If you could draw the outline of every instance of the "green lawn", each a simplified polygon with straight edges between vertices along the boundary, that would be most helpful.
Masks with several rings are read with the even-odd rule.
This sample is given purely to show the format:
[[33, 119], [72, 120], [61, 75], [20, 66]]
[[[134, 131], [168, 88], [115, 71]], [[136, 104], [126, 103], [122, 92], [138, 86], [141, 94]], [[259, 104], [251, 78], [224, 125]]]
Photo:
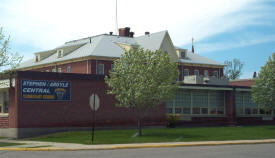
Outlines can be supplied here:
[[[137, 131], [133, 129], [121, 130], [101, 130], [95, 131], [95, 139], [94, 144], [114, 144], [133, 143], [156, 142], [174, 142], [181, 141], [179, 142], [196, 141], [201, 141], [224, 140], [243, 140], [262, 139], [266, 139], [275, 138], [275, 126], [246, 126], [242, 127], [199, 127], [177, 128], [163, 128], [143, 129], [143, 136], [139, 137], [134, 137]], [[64, 132], [58, 133], [32, 138], [26, 139], [29, 140], [43, 141], [58, 142], [70, 143], [91, 144], [91, 131], [74, 131], [72, 132]]]
[[10, 143], [4, 142], [0, 142], [0, 147], [10, 146], [21, 145], [23, 144], [17, 143]]

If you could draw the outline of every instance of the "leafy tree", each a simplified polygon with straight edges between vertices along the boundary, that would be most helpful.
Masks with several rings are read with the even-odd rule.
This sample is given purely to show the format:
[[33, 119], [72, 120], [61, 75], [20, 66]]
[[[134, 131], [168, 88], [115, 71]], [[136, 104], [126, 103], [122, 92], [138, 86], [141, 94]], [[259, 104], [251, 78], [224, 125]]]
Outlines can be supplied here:
[[3, 33], [3, 29], [1, 27], [0, 30], [0, 71], [1, 71], [5, 70], [6, 72], [9, 71], [9, 72], [15, 69], [22, 60], [23, 58], [23, 56], [21, 56], [17, 53], [13, 53], [9, 47], [9, 41], [10, 37], [6, 37]]
[[273, 52], [272, 57], [269, 57], [267, 62], [266, 63], [261, 69], [261, 70], [258, 75], [258, 78], [255, 79], [255, 83], [252, 87], [252, 97], [253, 101], [259, 105], [263, 108], [269, 110], [275, 108], [275, 52], [274, 54]]
[[154, 51], [145, 50], [138, 47], [133, 47], [133, 49], [127, 51], [122, 55], [120, 59], [115, 60], [114, 65], [114, 69], [110, 73], [110, 77], [105, 77], [105, 81], [111, 89], [107, 92], [111, 95], [112, 93], [119, 102], [118, 106], [132, 108], [135, 110], [138, 123], [138, 133], [140, 137], [142, 134], [142, 120], [146, 111], [151, 108], [156, 106], [171, 98], [174, 94], [177, 88], [176, 79], [179, 73], [176, 63], [170, 62], [169, 54], [159, 51], [160, 50]]
[[224, 73], [225, 77], [231, 80], [238, 79], [240, 77], [242, 69], [244, 64], [238, 59], [234, 58], [233, 61], [228, 61], [227, 59], [224, 63], [225, 65], [224, 69]]

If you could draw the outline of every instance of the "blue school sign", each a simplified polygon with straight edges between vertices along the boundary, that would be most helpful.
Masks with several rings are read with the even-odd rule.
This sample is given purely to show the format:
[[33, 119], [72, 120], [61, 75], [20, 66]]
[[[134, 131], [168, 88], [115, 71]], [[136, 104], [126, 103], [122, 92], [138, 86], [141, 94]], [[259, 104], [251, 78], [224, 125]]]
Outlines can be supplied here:
[[25, 101], [70, 101], [71, 99], [71, 86], [70, 82], [66, 81], [57, 81], [37, 80], [22, 80], [21, 83], [21, 87], [22, 99]]

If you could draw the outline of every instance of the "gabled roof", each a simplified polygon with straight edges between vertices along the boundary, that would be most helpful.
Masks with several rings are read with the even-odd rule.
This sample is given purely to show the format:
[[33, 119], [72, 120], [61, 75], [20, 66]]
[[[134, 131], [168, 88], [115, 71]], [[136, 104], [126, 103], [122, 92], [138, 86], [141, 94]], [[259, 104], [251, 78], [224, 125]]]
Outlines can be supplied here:
[[[145, 49], [151, 50], [153, 51], [161, 49], [161, 47], [165, 38], [169, 37], [168, 31], [162, 31], [160, 32], [154, 33], [137, 37], [127, 37], [114, 35], [104, 34], [99, 35], [85, 38], [67, 42], [66, 43], [51, 50], [35, 53], [41, 55], [43, 54], [43, 58], [37, 62], [33, 59], [31, 59], [21, 63], [18, 69], [28, 68], [29, 67], [40, 66], [53, 63], [57, 63], [63, 61], [69, 61], [75, 59], [90, 57], [98, 57], [119, 58], [126, 50], [121, 46], [130, 46], [136, 44]], [[196, 53], [188, 52], [187, 51], [187, 55], [185, 59], [178, 59], [178, 63], [197, 64], [202, 64], [220, 66], [225, 66], [220, 63], [215, 61], [201, 56]], [[60, 49], [67, 49], [65, 54], [63, 57], [57, 58], [57, 54], [56, 52]], [[183, 48], [176, 47], [173, 49], [171, 49], [169, 53], [176, 53], [175, 49], [181, 49]], [[48, 53], [44, 55], [43, 53]]]
[[147, 35], [132, 38], [128, 37], [112, 35], [104, 34], [86, 38], [81, 39], [67, 42], [65, 44], [58, 47], [54, 49], [49, 51], [55, 52], [60, 49], [71, 46], [84, 44], [82, 46], [75, 50], [60, 58], [57, 58], [57, 54], [55, 53], [44, 59], [38, 62], [35, 62], [34, 59], [31, 59], [21, 63], [18, 69], [47, 64], [74, 59], [77, 58], [93, 56], [108, 57], [113, 57], [118, 58], [126, 51], [117, 44], [120, 43], [126, 44], [130, 46], [134, 44], [138, 44], [141, 48], [152, 50], [152, 51], [160, 49], [160, 46], [164, 38], [167, 31], [162, 31], [160, 32], [154, 33]]

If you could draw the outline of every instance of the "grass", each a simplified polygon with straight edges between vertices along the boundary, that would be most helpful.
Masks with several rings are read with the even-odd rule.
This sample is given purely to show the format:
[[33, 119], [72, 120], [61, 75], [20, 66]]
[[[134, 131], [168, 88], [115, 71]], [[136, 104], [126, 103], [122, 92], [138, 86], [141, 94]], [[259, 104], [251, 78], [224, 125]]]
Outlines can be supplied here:
[[0, 142], [0, 147], [13, 146], [18, 145], [22, 145], [24, 144], [18, 143], [10, 143], [4, 142]]
[[[178, 128], [161, 128], [143, 129], [143, 136], [139, 137], [134, 135], [138, 132], [134, 129], [116, 130], [101, 130], [95, 131], [95, 135], [94, 144], [114, 144], [135, 143], [158, 142], [174, 142], [181, 141], [179, 142], [202, 141], [227, 140], [245, 140], [264, 139], [268, 139], [275, 138], [275, 126], [246, 126], [242, 127], [200, 127]], [[27, 140], [42, 141], [53, 142], [72, 143], [87, 144], [91, 144], [91, 131], [73, 131], [71, 132], [64, 132], [41, 136], [27, 139]]]

